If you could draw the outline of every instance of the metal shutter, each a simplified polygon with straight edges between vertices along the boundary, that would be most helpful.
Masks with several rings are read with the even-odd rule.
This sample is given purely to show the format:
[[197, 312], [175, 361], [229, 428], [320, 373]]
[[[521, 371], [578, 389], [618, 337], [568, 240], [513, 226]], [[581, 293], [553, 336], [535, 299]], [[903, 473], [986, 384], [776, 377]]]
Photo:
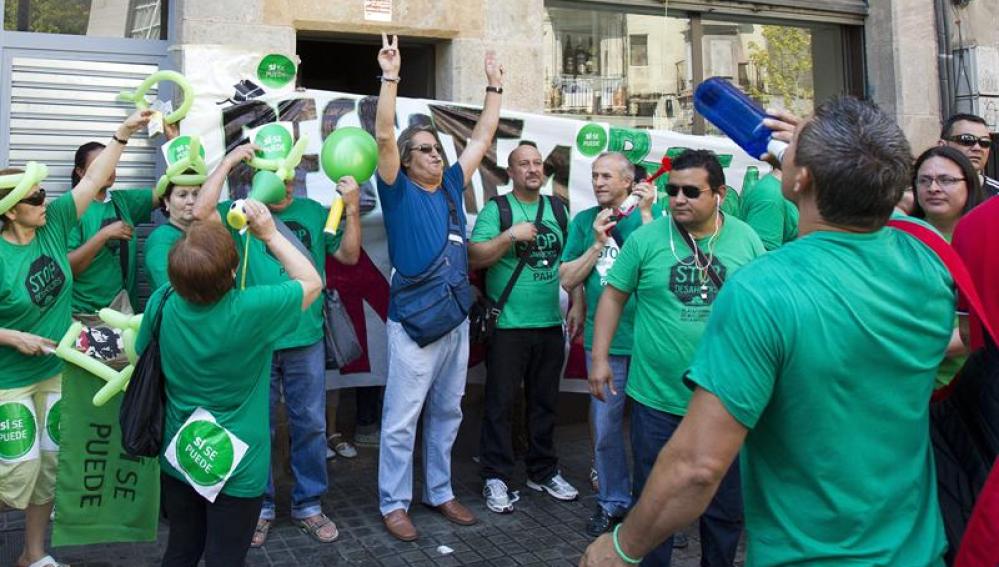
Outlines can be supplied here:
[[[44, 163], [49, 167], [49, 176], [45, 183], [46, 190], [58, 195], [70, 189], [74, 153], [78, 146], [90, 141], [106, 142], [120, 123], [135, 108], [130, 104], [115, 102], [119, 90], [134, 88], [159, 67], [152, 64], [134, 64], [71, 59], [53, 59], [14, 55], [11, 61], [11, 78], [9, 164], [17, 168], [32, 160]], [[159, 142], [148, 140], [143, 133], [131, 138], [118, 166], [116, 188], [150, 187], [155, 183], [156, 157]]]

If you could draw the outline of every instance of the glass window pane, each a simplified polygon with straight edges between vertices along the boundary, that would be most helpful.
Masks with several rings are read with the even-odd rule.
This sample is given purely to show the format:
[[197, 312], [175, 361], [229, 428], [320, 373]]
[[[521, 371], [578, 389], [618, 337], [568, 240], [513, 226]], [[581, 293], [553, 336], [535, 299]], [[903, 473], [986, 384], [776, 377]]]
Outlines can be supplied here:
[[123, 38], [166, 39], [166, 31], [161, 24], [161, 15], [165, 9], [165, 0], [4, 0], [4, 30]]
[[625, 127], [667, 129], [690, 133], [693, 114], [690, 92], [691, 75], [688, 19], [610, 11], [548, 7], [544, 24], [544, 41], [546, 92], [546, 112], [587, 117]]
[[[704, 77], [726, 77], [762, 105], [786, 108], [801, 116], [811, 113], [816, 102], [845, 91], [841, 55], [841, 36], [836, 26], [790, 26], [784, 25], [740, 23], [712, 20], [703, 20]], [[707, 133], [719, 133], [708, 124]]]

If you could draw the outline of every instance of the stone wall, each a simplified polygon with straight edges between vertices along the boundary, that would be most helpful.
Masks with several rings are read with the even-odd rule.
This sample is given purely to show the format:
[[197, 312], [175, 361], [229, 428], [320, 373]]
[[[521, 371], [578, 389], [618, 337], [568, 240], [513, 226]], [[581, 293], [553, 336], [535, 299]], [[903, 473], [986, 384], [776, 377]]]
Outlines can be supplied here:
[[258, 51], [294, 52], [298, 33], [315, 37], [378, 36], [382, 31], [434, 40], [437, 46], [436, 98], [468, 103], [482, 103], [485, 81], [483, 59], [486, 49], [494, 49], [506, 70], [504, 108], [533, 112], [543, 112], [543, 87], [542, 36], [543, 0], [393, 0], [392, 22], [373, 22], [364, 20], [363, 2], [358, 0], [253, 0], [204, 2], [193, 0], [179, 1], [178, 43], [182, 53], [186, 45], [223, 44]]

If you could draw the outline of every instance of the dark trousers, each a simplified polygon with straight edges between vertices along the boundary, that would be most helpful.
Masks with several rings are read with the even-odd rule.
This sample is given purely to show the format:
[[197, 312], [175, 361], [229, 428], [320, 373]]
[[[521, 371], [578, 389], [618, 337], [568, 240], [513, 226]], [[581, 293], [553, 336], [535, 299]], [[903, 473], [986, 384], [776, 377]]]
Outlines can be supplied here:
[[[737, 459], [723, 479], [713, 499], [699, 521], [702, 567], [731, 567], [734, 563], [736, 552], [743, 527], [743, 507]], [[634, 464], [634, 500], [637, 502], [660, 452], [680, 424], [682, 417], [653, 409], [632, 399], [631, 436]], [[670, 565], [673, 543], [672, 536], [646, 556], [641, 567], [666, 567]]]
[[356, 425], [361, 427], [374, 426], [379, 423], [381, 416], [381, 404], [383, 388], [378, 386], [373, 386], [369, 387], [359, 387], [355, 389], [356, 401]]
[[260, 511], [263, 495], [253, 498], [241, 498], [219, 494], [214, 503], [208, 501], [187, 484], [168, 475], [160, 474], [163, 498], [170, 524], [168, 544], [162, 562], [162, 567], [196, 567], [203, 554], [206, 567], [243, 567]]
[[525, 459], [529, 480], [540, 483], [546, 481], [557, 473], [557, 457], [554, 445], [554, 432], [560, 375], [565, 354], [562, 326], [535, 329], [497, 329], [487, 346], [486, 363], [485, 407], [480, 442], [481, 475], [483, 479], [498, 478], [508, 483], [514, 472], [514, 454], [511, 422], [514, 400], [522, 381], [524, 385], [526, 422], [529, 448]]

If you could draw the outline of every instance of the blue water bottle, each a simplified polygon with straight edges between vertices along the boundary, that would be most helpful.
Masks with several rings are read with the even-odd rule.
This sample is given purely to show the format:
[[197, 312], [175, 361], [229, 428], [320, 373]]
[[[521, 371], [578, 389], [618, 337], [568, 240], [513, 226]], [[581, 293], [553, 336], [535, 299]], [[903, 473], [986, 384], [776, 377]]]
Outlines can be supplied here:
[[713, 77], [702, 82], [694, 92], [694, 105], [696, 110], [709, 121], [721, 130], [752, 157], [757, 160], [763, 153], [769, 153], [781, 161], [787, 147], [786, 143], [772, 139], [772, 131], [762, 123], [767, 114], [751, 99], [727, 80], [717, 77]]

